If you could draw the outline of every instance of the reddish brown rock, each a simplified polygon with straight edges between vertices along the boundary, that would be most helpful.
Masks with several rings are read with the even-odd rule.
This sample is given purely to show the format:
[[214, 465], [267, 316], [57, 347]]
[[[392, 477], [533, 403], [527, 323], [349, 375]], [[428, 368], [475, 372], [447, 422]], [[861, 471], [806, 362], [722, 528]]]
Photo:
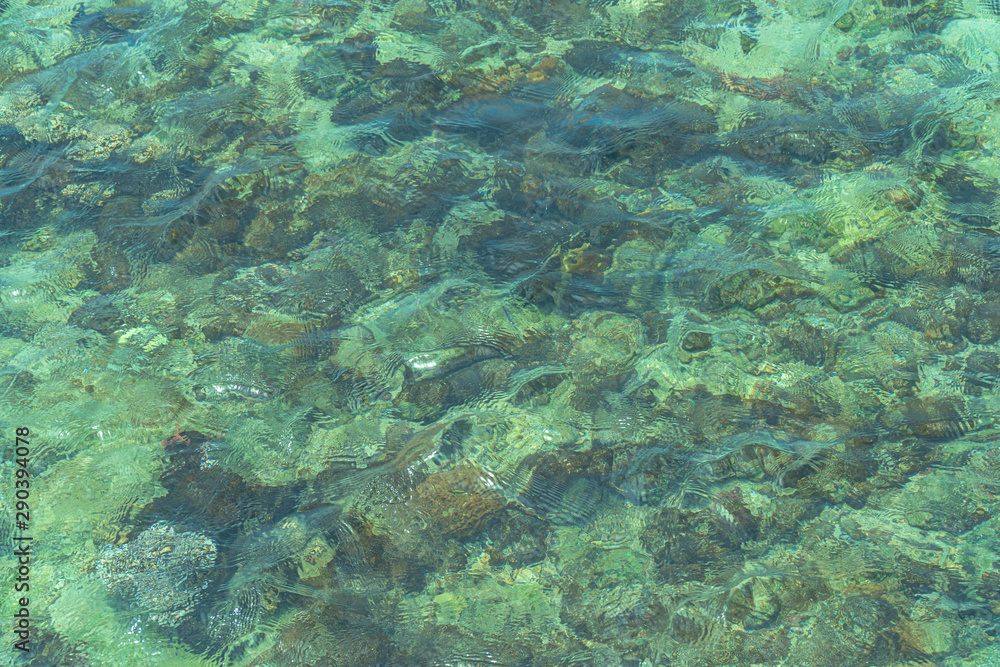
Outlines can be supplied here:
[[427, 520], [429, 533], [462, 540], [476, 535], [494, 521], [507, 506], [507, 502], [495, 487], [495, 477], [471, 464], [463, 464], [456, 467], [431, 474], [415, 491], [414, 500], [416, 509]]

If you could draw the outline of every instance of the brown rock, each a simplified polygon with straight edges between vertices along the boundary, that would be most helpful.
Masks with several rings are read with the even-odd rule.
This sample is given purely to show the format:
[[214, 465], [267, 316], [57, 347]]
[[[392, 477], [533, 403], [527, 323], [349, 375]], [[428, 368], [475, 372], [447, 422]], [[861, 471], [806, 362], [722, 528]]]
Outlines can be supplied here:
[[434, 473], [418, 486], [414, 494], [415, 509], [428, 521], [428, 532], [462, 540], [477, 534], [494, 521], [507, 506], [507, 502], [495, 487], [496, 481], [492, 474], [470, 464], [463, 463], [457, 467]]
[[991, 344], [1000, 339], [1000, 304], [992, 302], [977, 305], [973, 308], [965, 327], [964, 334], [969, 341], [976, 344]]

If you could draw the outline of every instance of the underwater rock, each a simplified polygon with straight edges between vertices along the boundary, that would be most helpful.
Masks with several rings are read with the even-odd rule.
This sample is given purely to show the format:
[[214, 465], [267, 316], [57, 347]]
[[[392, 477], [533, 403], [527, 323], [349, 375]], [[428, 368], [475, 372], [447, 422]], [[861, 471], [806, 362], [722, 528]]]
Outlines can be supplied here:
[[142, 532], [134, 539], [121, 546], [105, 548], [97, 560], [97, 571], [109, 593], [133, 602], [139, 610], [150, 611], [150, 620], [165, 626], [176, 626], [194, 607], [203, 591], [208, 585], [211, 570], [216, 558], [216, 546], [212, 540], [198, 533], [190, 532], [177, 533], [173, 527], [165, 522], [159, 522]]
[[88, 279], [96, 285], [98, 290], [104, 293], [115, 292], [126, 287], [131, 283], [132, 271], [130, 261], [120, 247], [106, 242], [99, 242], [92, 247], [90, 254], [95, 266], [93, 270], [88, 272]]
[[949, 21], [939, 35], [944, 50], [956, 55], [969, 67], [985, 74], [994, 75], [1000, 70], [1000, 59], [994, 46], [1000, 41], [1000, 26], [993, 19], [965, 19]]
[[561, 311], [571, 313], [587, 308], [597, 308], [610, 309], [619, 307], [626, 295], [615, 285], [605, 279], [605, 272], [611, 265], [612, 256], [604, 249], [592, 247], [588, 242], [581, 247], [558, 253], [559, 265], [558, 270], [542, 273], [536, 272], [530, 279], [523, 282], [521, 288], [523, 295], [541, 308], [548, 309], [551, 304]]
[[273, 363], [273, 351], [249, 338], [233, 338], [225, 341], [220, 346], [220, 354], [218, 362], [204, 367], [195, 372], [192, 377], [194, 394], [199, 401], [230, 400], [246, 399], [252, 401], [265, 401], [273, 399], [278, 395], [280, 386], [267, 367]]
[[394, 641], [385, 635], [385, 629], [372, 621], [372, 612], [359, 602], [353, 604], [295, 610], [283, 618], [280, 638], [248, 664], [258, 667], [266, 665], [324, 665], [330, 667], [356, 667], [360, 665], [374, 665], [385, 661], [379, 658], [386, 653], [385, 647]]
[[965, 533], [980, 524], [992, 518], [994, 513], [985, 508], [981, 501], [983, 495], [972, 481], [975, 477], [970, 474], [950, 474], [946, 472], [933, 471], [927, 474], [913, 476], [894, 505], [910, 526], [929, 531], [944, 531], [957, 535]]
[[681, 348], [686, 352], [693, 353], [705, 351], [711, 348], [712, 344], [712, 337], [710, 333], [699, 331], [692, 331], [686, 335], [681, 344]]
[[569, 362], [575, 374], [582, 379], [592, 379], [597, 385], [602, 385], [631, 370], [631, 363], [645, 338], [643, 325], [638, 319], [607, 312], [589, 312], [577, 319], [575, 330], [572, 335], [573, 347], [569, 357]]
[[811, 286], [783, 276], [756, 269], [751, 269], [733, 274], [713, 285], [709, 292], [709, 305], [724, 308], [737, 306], [750, 310], [760, 309], [779, 301], [787, 301], [798, 298], [811, 296], [815, 293]]
[[508, 564], [513, 568], [521, 568], [543, 560], [546, 556], [550, 527], [548, 523], [539, 517], [517, 512], [509, 512], [502, 515], [500, 521], [488, 529], [486, 542], [491, 565], [498, 568]]
[[211, 238], [210, 231], [207, 227], [201, 227], [194, 232], [190, 244], [175, 255], [174, 261], [184, 267], [194, 275], [205, 275], [218, 270], [225, 263], [221, 247], [215, 239]]
[[[726, 140], [732, 151], [759, 162], [787, 166], [793, 161], [799, 161], [811, 165], [819, 165], [833, 156], [835, 143], [830, 139], [833, 134], [830, 121], [806, 115], [791, 116], [786, 113], [777, 119], [769, 120], [732, 132]], [[764, 95], [781, 95], [781, 84], [772, 85], [767, 83], [732, 83], [728, 84], [736, 91], [753, 96]]]
[[913, 435], [930, 441], [957, 438], [967, 433], [987, 426], [987, 421], [970, 416], [964, 405], [962, 398], [947, 396], [945, 397], [927, 397], [913, 398], [898, 406], [886, 410], [880, 417], [880, 422], [891, 429], [904, 429]]
[[1000, 357], [996, 352], [984, 350], [972, 351], [966, 358], [963, 375], [965, 379], [965, 392], [974, 395], [981, 395], [983, 390], [992, 388], [1000, 377]]
[[408, 373], [407, 381], [417, 383], [441, 378], [455, 373], [463, 369], [488, 360], [504, 357], [503, 341], [488, 335], [488, 332], [483, 332], [482, 340], [472, 340], [467, 343], [431, 350], [414, 353], [404, 359], [404, 367]]
[[841, 313], [847, 312], [866, 304], [874, 298], [875, 294], [871, 289], [854, 281], [845, 280], [843, 281], [826, 283], [818, 289], [819, 294], [834, 308]]
[[901, 657], [901, 641], [896, 627], [901, 615], [894, 605], [878, 598], [862, 595], [854, 595], [846, 597], [836, 596], [822, 603], [820, 613], [811, 631], [792, 646], [788, 659], [791, 664], [813, 665], [817, 667], [830, 667], [842, 665], [889, 665]]
[[125, 319], [111, 298], [102, 295], [91, 299], [75, 310], [70, 317], [67, 324], [77, 326], [84, 329], [91, 329], [107, 336], [113, 334], [116, 330], [125, 326]]
[[474, 536], [499, 517], [500, 513], [507, 507], [507, 501], [498, 490], [497, 482], [490, 473], [470, 464], [462, 464], [454, 468], [432, 474], [415, 489], [412, 505], [428, 522], [430, 535], [442, 535], [449, 538], [464, 539]]
[[901, 394], [911, 393], [917, 377], [917, 366], [935, 352], [918, 333], [905, 326], [892, 321], [884, 321], [874, 327], [870, 334], [848, 334], [842, 352], [837, 357], [837, 372], [845, 381], [852, 382], [865, 377], [875, 377], [883, 389]]
[[844, 335], [827, 326], [817, 326], [800, 318], [795, 318], [784, 321], [774, 328], [774, 336], [795, 359], [809, 365], [828, 369], [833, 367], [836, 362], [838, 351], [843, 343]]
[[502, 139], [508, 145], [523, 146], [526, 139], [541, 129], [552, 108], [536, 101], [520, 99], [505, 95], [482, 96], [477, 99], [467, 98], [458, 102], [443, 113], [437, 120], [436, 125], [441, 131], [467, 137], [483, 146], [489, 146]]
[[970, 342], [984, 345], [991, 344], [1000, 339], [1000, 303], [994, 302], [985, 302], [974, 307], [965, 325], [963, 333]]

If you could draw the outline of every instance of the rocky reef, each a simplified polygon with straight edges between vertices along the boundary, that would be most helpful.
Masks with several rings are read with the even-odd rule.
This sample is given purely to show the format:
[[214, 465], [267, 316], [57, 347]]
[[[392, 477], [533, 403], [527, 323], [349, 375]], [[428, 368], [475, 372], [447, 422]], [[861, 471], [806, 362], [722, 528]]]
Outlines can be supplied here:
[[0, 3], [0, 422], [29, 424], [40, 445], [31, 463], [36, 553], [32, 584], [40, 644], [29, 665], [712, 665], [984, 665], [996, 663], [1000, 607], [1000, 423], [1000, 276], [996, 10], [989, 3], [623, 0], [619, 2], [339, 2], [95, 3]]
[[96, 561], [96, 571], [110, 594], [133, 605], [137, 611], [148, 613], [150, 621], [167, 626], [177, 625], [194, 608], [200, 595], [208, 585], [216, 558], [216, 545], [205, 536], [191, 532], [176, 532], [172, 526], [162, 522], [149, 527], [132, 540], [120, 546], [110, 546], [103, 549]]

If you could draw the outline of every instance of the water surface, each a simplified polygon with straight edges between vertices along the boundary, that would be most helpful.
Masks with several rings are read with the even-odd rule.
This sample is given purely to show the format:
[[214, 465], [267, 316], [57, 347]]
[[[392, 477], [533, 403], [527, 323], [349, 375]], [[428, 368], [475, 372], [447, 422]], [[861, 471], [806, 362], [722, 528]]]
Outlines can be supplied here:
[[[977, 3], [622, 0], [618, 2], [227, 0], [220, 2], [0, 2], [0, 432], [3, 438], [2, 586], [15, 592], [18, 538], [31, 537], [30, 652], [4, 649], [4, 664], [57, 665], [592, 666], [775, 665], [819, 667], [994, 664], [1000, 597], [998, 548], [1000, 304], [996, 147], [1000, 25], [995, 6]], [[29, 474], [31, 521], [17, 525], [15, 488]], [[18, 462], [16, 428], [29, 429], [29, 456]], [[5, 591], [2, 613], [10, 620], [22, 605]]]

